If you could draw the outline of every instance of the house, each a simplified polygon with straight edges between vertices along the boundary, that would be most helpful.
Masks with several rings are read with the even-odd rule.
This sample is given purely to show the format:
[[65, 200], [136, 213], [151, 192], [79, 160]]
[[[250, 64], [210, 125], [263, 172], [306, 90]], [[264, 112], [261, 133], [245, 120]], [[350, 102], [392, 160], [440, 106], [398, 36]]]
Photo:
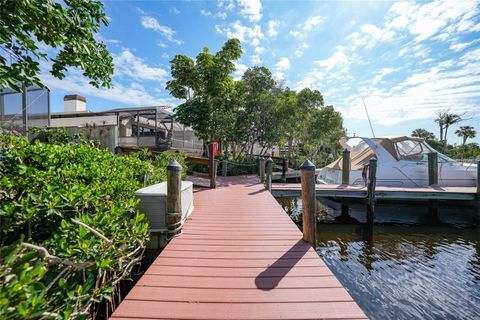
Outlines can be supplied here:
[[181, 125], [173, 119], [173, 113], [168, 106], [137, 107], [131, 108], [122, 108], [91, 112], [87, 111], [85, 97], [78, 95], [65, 95], [64, 100], [64, 112], [51, 113], [50, 127], [64, 127], [74, 132], [84, 133], [87, 138], [99, 140], [102, 146], [119, 153], [127, 152], [145, 148], [155, 151], [174, 150], [181, 150], [189, 154], [201, 154], [203, 150], [203, 142], [198, 139], [191, 128]]

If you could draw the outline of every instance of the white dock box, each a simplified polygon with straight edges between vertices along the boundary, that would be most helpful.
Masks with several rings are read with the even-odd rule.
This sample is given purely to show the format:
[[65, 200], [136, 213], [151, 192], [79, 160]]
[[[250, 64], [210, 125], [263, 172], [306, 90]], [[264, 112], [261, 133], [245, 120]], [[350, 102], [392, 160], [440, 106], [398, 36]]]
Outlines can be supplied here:
[[[164, 233], [166, 229], [166, 209], [167, 187], [166, 181], [158, 184], [153, 185], [140, 189], [136, 191], [136, 196], [140, 198], [139, 211], [146, 216], [150, 223], [151, 239], [155, 234], [158, 235]], [[193, 186], [192, 182], [186, 181], [182, 181], [181, 192], [182, 216], [182, 222], [189, 216], [193, 209]], [[153, 242], [159, 242], [158, 239], [152, 239]]]

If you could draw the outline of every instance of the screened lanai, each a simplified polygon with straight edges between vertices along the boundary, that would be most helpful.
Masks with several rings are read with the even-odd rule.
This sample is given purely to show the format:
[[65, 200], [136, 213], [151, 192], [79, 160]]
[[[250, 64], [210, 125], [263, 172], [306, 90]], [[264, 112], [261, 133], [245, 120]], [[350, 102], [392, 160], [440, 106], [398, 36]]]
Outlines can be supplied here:
[[0, 128], [5, 130], [14, 131], [21, 134], [26, 134], [29, 128], [36, 127], [48, 127], [50, 124], [50, 89], [33, 86], [28, 87], [22, 86], [23, 92], [17, 92], [7, 88], [0, 87]]

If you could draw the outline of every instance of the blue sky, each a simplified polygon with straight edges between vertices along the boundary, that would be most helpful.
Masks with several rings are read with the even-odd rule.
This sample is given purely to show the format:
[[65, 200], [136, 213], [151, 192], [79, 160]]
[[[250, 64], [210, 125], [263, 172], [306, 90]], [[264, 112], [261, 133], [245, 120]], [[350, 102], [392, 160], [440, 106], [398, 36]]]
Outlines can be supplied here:
[[[250, 66], [265, 65], [284, 85], [297, 90], [307, 87], [320, 90], [324, 96], [326, 104], [332, 104], [341, 112], [345, 120], [345, 126], [350, 134], [371, 136], [362, 101], [364, 97], [377, 136], [396, 135], [409, 135], [414, 128], [424, 128], [438, 134], [438, 129], [433, 121], [438, 110], [449, 108], [452, 112], [465, 113], [468, 120], [461, 124], [475, 126], [480, 135], [480, 1], [443, 0], [430, 2], [344, 1], [271, 1], [249, 0], [225, 1], [106, 1], [105, 8], [110, 23], [96, 36], [105, 42], [114, 58], [115, 70], [112, 90], [92, 88], [78, 71], [72, 70], [64, 80], [53, 79], [44, 68], [42, 78], [52, 91], [52, 111], [61, 111], [65, 94], [79, 93], [87, 97], [87, 109], [94, 110], [131, 106], [176, 105], [181, 102], [173, 99], [165, 89], [170, 73], [170, 61], [176, 53], [194, 56], [207, 46], [215, 53], [230, 36], [240, 38], [244, 52], [237, 64], [237, 71], [233, 76], [237, 78]], [[456, 127], [449, 131], [449, 141], [460, 142], [454, 134]], [[473, 141], [480, 142], [479, 136]]]

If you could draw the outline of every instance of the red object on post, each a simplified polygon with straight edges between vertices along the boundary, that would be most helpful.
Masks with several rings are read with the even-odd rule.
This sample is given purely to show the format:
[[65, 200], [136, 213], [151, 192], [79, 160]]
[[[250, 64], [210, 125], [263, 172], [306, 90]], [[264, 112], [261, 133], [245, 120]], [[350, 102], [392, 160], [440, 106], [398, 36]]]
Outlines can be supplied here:
[[213, 146], [213, 156], [216, 157], [217, 157], [219, 153], [218, 150], [218, 142], [212, 142]]

